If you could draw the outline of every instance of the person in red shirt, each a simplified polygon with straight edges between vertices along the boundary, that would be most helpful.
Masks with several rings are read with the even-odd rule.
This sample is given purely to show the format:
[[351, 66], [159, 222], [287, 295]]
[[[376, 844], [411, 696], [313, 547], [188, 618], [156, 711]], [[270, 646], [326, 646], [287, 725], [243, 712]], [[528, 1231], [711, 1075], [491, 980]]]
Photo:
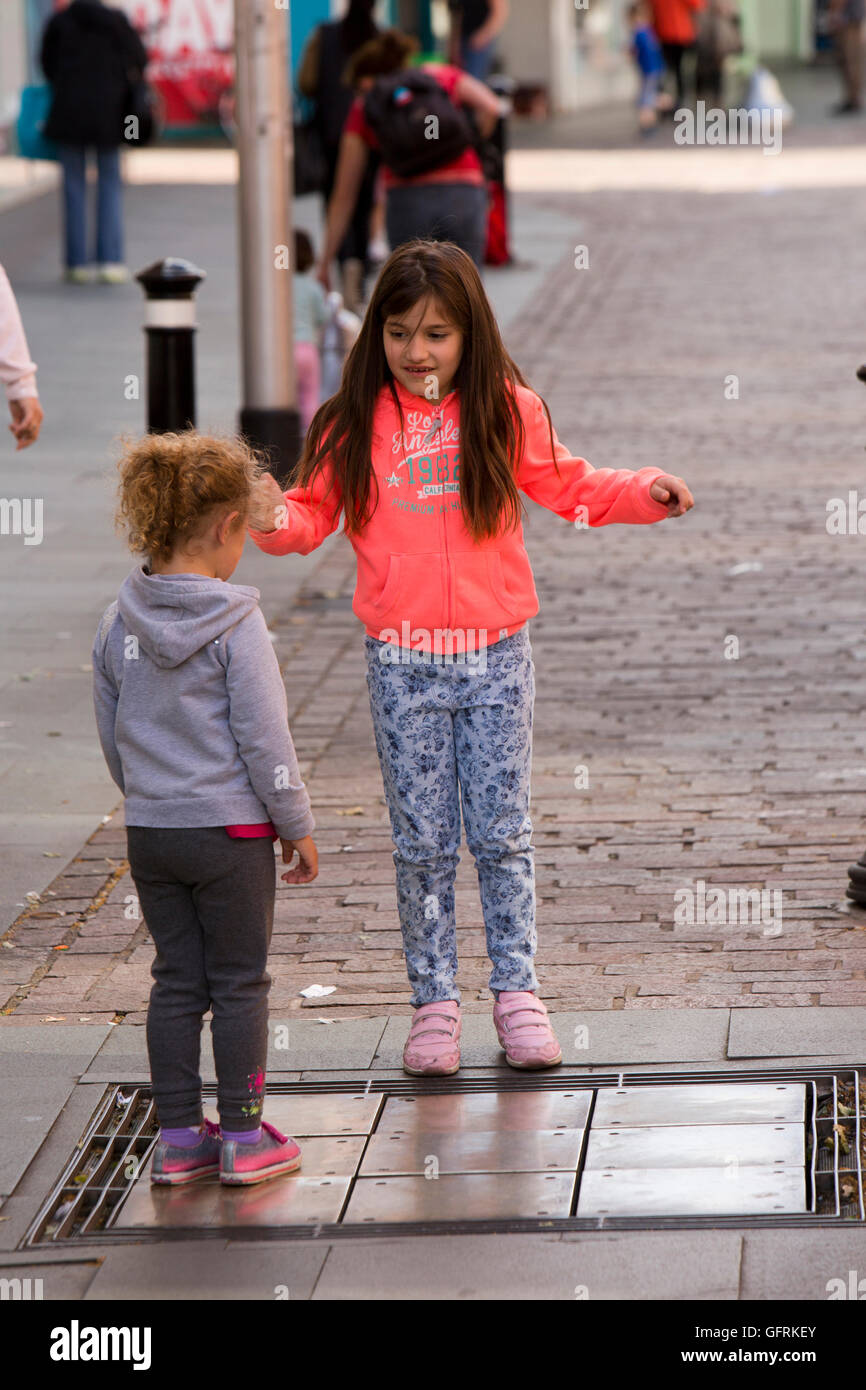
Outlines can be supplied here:
[[693, 51], [696, 40], [696, 15], [704, 9], [705, 0], [650, 0], [653, 26], [661, 44], [667, 67], [675, 82], [675, 105], [678, 109], [683, 103], [685, 94], [683, 72], [683, 61], [686, 54]]
[[[486, 235], [487, 193], [479, 156], [471, 144], [453, 160], [414, 176], [399, 176], [390, 169], [383, 151], [382, 165], [386, 204], [386, 231], [392, 249], [417, 238], [453, 241], [469, 254], [478, 266], [482, 263]], [[381, 147], [365, 115], [363, 98], [379, 77], [403, 71], [417, 45], [415, 40], [392, 29], [362, 47], [349, 64], [345, 75], [357, 93], [343, 129], [333, 196], [329, 205], [325, 239], [318, 274], [326, 289], [330, 289], [330, 268], [350, 220], [371, 151]], [[481, 82], [449, 64], [423, 64], [420, 70], [431, 74], [455, 103], [473, 109], [480, 135], [485, 137], [493, 131], [500, 113], [500, 99]]]

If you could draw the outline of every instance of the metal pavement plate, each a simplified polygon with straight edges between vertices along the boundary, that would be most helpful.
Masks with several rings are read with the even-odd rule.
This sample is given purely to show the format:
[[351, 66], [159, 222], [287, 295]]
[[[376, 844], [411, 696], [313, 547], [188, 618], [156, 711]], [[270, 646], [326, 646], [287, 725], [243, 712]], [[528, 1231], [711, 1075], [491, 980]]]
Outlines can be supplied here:
[[[284, 1134], [294, 1138], [298, 1135], [368, 1135], [382, 1106], [383, 1096], [362, 1093], [354, 1094], [310, 1095], [288, 1095], [268, 1094], [265, 1099], [264, 1118]], [[205, 1114], [210, 1118], [217, 1119], [215, 1107], [211, 1104], [205, 1107]]]
[[763, 1124], [668, 1126], [603, 1129], [593, 1125], [589, 1135], [585, 1164], [586, 1169], [631, 1169], [729, 1167], [740, 1165], [794, 1168], [805, 1163], [805, 1130], [802, 1124], [781, 1125]]
[[150, 1185], [148, 1165], [125, 1202], [112, 1229], [221, 1228], [253, 1226], [282, 1226], [337, 1222], [351, 1181], [351, 1176], [321, 1177], [303, 1177], [298, 1174], [290, 1174], [247, 1188], [232, 1189], [221, 1184], [217, 1178], [210, 1178], [177, 1188]]
[[806, 1212], [805, 1169], [745, 1166], [723, 1168], [611, 1170], [588, 1170], [582, 1176], [576, 1215], [580, 1217], [613, 1216], [747, 1215], [774, 1215]]
[[575, 1089], [559, 1091], [519, 1091], [392, 1097], [387, 1100], [377, 1127], [377, 1135], [396, 1133], [453, 1133], [509, 1131], [543, 1131], [584, 1128], [588, 1115], [593, 1091]]
[[343, 1221], [344, 1225], [371, 1222], [447, 1221], [544, 1217], [559, 1218], [569, 1217], [575, 1179], [575, 1174], [449, 1174], [435, 1179], [411, 1176], [357, 1179]]
[[554, 1169], [576, 1172], [584, 1129], [561, 1129], [550, 1131], [510, 1131], [454, 1133], [446, 1132], [374, 1134], [369, 1140], [359, 1172], [359, 1177], [373, 1177], [381, 1175], [416, 1175], [434, 1171], [440, 1174], [479, 1173], [519, 1173], [542, 1172]]
[[719, 1125], [745, 1123], [804, 1123], [806, 1086], [798, 1083], [726, 1083], [636, 1087], [599, 1090], [593, 1115], [593, 1127], [705, 1124]]

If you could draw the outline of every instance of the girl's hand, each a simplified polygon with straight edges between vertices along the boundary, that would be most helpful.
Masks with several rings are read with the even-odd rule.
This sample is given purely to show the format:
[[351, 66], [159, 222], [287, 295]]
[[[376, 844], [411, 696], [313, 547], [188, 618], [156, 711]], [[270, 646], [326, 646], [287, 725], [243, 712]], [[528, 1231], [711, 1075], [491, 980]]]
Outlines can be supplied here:
[[688, 488], [682, 479], [669, 475], [665, 475], [655, 480], [649, 489], [652, 500], [668, 504], [668, 516], [678, 516], [683, 514], [694, 506], [694, 500]]
[[300, 884], [310, 882], [318, 876], [318, 857], [317, 848], [311, 836], [307, 836], [297, 841], [281, 839], [282, 859], [284, 863], [291, 864], [296, 850], [299, 858], [299, 863], [292, 869], [281, 875], [283, 881], [290, 884]]
[[247, 518], [247, 529], [264, 532], [271, 532], [280, 528], [280, 509], [285, 508], [285, 494], [271, 473], [265, 473], [259, 478], [251, 495]]
[[8, 427], [17, 440], [16, 451], [26, 448], [37, 440], [43, 418], [43, 412], [38, 397], [26, 397], [22, 399], [9, 401], [9, 406], [12, 422]]

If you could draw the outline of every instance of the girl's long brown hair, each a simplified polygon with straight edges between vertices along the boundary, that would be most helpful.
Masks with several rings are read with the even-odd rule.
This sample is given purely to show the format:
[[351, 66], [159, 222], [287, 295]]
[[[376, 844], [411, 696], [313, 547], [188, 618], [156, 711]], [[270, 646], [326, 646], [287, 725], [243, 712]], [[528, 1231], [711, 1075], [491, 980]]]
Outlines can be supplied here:
[[[462, 356], [453, 384], [460, 392], [460, 500], [465, 526], [476, 542], [519, 525], [523, 506], [516, 483], [517, 466], [524, 450], [525, 432], [514, 394], [515, 385], [529, 385], [505, 349], [474, 261], [453, 243], [416, 240], [399, 247], [385, 263], [367, 309], [360, 333], [345, 362], [340, 390], [319, 408], [310, 427], [292, 485], [308, 486], [329, 463], [343, 500], [346, 533], [355, 535], [369, 522], [379, 498], [371, 504], [373, 416], [381, 389], [389, 387], [403, 423], [403, 412], [383, 347], [383, 325], [390, 316], [401, 316], [431, 295], [446, 316], [463, 334]], [[546, 403], [552, 458], [556, 469], [552, 424]], [[419, 406], [432, 404], [419, 396]]]

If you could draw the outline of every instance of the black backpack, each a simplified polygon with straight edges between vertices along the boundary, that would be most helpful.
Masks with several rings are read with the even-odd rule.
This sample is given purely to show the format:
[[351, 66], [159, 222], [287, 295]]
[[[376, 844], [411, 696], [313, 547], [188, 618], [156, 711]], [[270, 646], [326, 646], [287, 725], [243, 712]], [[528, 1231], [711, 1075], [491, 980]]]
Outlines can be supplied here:
[[397, 176], [409, 178], [425, 173], [455, 160], [474, 142], [475, 136], [467, 116], [448, 96], [439, 82], [430, 74], [417, 69], [410, 69], [377, 78], [363, 102], [364, 115], [380, 145], [383, 163]]

